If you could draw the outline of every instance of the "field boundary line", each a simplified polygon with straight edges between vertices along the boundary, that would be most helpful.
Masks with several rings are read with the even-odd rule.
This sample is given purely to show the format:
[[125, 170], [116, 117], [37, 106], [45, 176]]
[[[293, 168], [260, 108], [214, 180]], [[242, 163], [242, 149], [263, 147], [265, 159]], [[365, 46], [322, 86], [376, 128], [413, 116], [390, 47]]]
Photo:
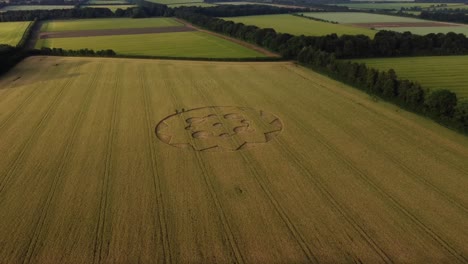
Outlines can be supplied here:
[[[407, 209], [403, 206], [392, 196], [386, 192], [377, 184], [370, 179], [368, 175], [356, 166], [353, 161], [339, 153], [324, 137], [323, 134], [318, 131], [314, 128], [305, 128], [302, 122], [291, 115], [291, 119], [296, 122], [298, 127], [302, 130], [307, 132], [315, 134], [315, 138], [325, 147], [337, 158], [346, 164], [350, 169], [354, 171], [356, 175], [360, 178], [376, 191], [379, 195], [392, 203], [394, 209], [397, 209], [401, 213], [405, 215], [423, 231], [430, 237], [445, 249], [456, 258], [462, 262], [468, 262], [468, 260], [464, 256], [459, 254], [454, 248], [436, 233], [415, 216]], [[268, 96], [265, 92], [263, 96]], [[281, 139], [275, 138], [279, 141]]]
[[2, 195], [4, 191], [5, 187], [9, 182], [12, 176], [19, 168], [21, 162], [26, 154], [26, 150], [31, 147], [35, 145], [37, 141], [33, 140], [37, 135], [42, 133], [44, 128], [44, 123], [48, 121], [51, 115], [55, 114], [57, 103], [58, 105], [59, 100], [63, 95], [66, 89], [65, 88], [72, 84], [77, 79], [73, 78], [68, 78], [66, 82], [62, 85], [60, 89], [55, 95], [42, 117], [31, 134], [22, 147], [15, 159], [7, 166], [6, 173], [4, 178], [0, 180], [0, 204], [2, 201]]
[[[278, 137], [274, 137], [278, 142], [281, 149], [293, 158], [297, 168], [301, 170], [317, 188], [326, 201], [335, 209], [338, 214], [342, 216], [351, 226], [364, 240], [373, 250], [376, 254], [380, 256], [382, 260], [387, 263], [393, 263], [393, 262], [383, 249], [381, 249], [377, 243], [367, 233], [358, 223], [356, 223], [350, 215], [343, 207], [333, 196], [329, 191], [325, 184], [321, 180], [317, 180], [320, 178], [319, 174], [315, 172], [311, 174], [310, 170], [306, 168], [302, 165], [301, 160], [292, 152], [284, 146], [286, 144]], [[235, 96], [241, 101], [246, 103], [246, 100], [242, 97], [238, 95], [235, 91], [231, 89], [231, 93], [229, 93], [231, 97]], [[229, 85], [224, 86], [229, 88]], [[260, 122], [264, 122], [261, 119]]]
[[[201, 170], [202, 174], [202, 178], [209, 192], [216, 209], [218, 212], [218, 217], [222, 226], [224, 235], [231, 248], [232, 253], [234, 256], [236, 263], [242, 264], [245, 263], [244, 257], [242, 255], [236, 240], [232, 232], [232, 228], [231, 227], [224, 211], [214, 188], [208, 175], [208, 171], [199, 152], [197, 151], [193, 151], [198, 165]], [[164, 86], [169, 87], [170, 93], [174, 106], [178, 107], [177, 99], [173, 88], [167, 85]], [[187, 130], [185, 134], [189, 134], [188, 137], [193, 145], [194, 143], [191, 136]], [[181, 115], [183, 118], [183, 113]]]
[[146, 78], [142, 74], [144, 72], [146, 76], [146, 67], [144, 68], [140, 67], [139, 71], [138, 69], [140, 80], [142, 85], [145, 113], [145, 118], [147, 130], [148, 148], [149, 153], [151, 158], [151, 162], [152, 177], [154, 189], [157, 201], [158, 213], [157, 211], [159, 224], [160, 226], [161, 238], [163, 246], [164, 260], [162, 260], [166, 263], [171, 263], [172, 259], [169, 241], [169, 237], [167, 225], [167, 219], [165, 207], [163, 200], [162, 190], [161, 185], [161, 179], [157, 169], [156, 152], [154, 144], [154, 141], [152, 137], [153, 133], [151, 122], [151, 118], [153, 115], [151, 104], [151, 98], [148, 91]]
[[38, 220], [28, 247], [23, 260], [22, 263], [30, 263], [33, 255], [36, 248], [39, 237], [41, 235], [44, 223], [47, 218], [49, 209], [56, 192], [58, 183], [68, 163], [73, 145], [76, 144], [76, 137], [77, 133], [81, 128], [85, 119], [85, 113], [87, 113], [90, 105], [92, 96], [96, 90], [93, 84], [97, 83], [97, 78], [102, 68], [102, 67], [96, 70], [90, 85], [85, 93], [83, 101], [78, 109], [78, 115], [73, 120], [72, 130], [68, 139], [63, 148], [61, 157], [63, 157], [53, 179], [52, 184], [49, 189], [46, 201], [41, 210], [41, 214]]
[[[112, 165], [113, 152], [115, 140], [115, 130], [119, 122], [117, 118], [117, 112], [120, 105], [121, 94], [119, 85], [122, 74], [116, 74], [115, 82], [112, 89], [114, 93], [112, 104], [111, 115], [111, 120], [109, 128], [106, 150], [106, 156], [104, 176], [102, 180], [101, 196], [100, 207], [96, 231], [95, 241], [94, 246], [93, 263], [101, 263], [102, 257], [102, 252], [104, 240], [104, 234], [105, 224], [107, 216], [107, 212], [109, 195], [109, 183], [113, 167]], [[121, 65], [117, 65], [118, 67], [122, 67]]]

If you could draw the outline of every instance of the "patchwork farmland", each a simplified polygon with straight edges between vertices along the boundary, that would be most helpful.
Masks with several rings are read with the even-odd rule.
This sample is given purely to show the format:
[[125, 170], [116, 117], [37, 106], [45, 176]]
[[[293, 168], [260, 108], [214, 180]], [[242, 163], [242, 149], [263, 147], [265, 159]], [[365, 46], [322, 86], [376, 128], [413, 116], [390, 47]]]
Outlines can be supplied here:
[[468, 34], [468, 27], [467, 25], [452, 23], [432, 21], [406, 17], [386, 15], [354, 12], [310, 12], [308, 13], [301, 13], [301, 15], [331, 22], [336, 22], [343, 25], [366, 28], [373, 28], [377, 30], [390, 30], [400, 32], [404, 32], [408, 31], [414, 34], [421, 34], [423, 35], [431, 33], [447, 33], [451, 32]]
[[226, 17], [225, 20], [229, 20], [238, 23], [243, 23], [249, 25], [254, 25], [263, 28], [272, 28], [281, 33], [287, 33], [295, 35], [300, 35], [321, 36], [335, 33], [339, 35], [347, 34], [352, 35], [356, 35], [360, 34], [372, 37], [375, 35], [376, 31], [368, 29], [336, 24], [322, 22], [287, 14], [282, 14], [280, 15], [264, 15], [254, 16], [232, 17]]
[[422, 263], [429, 259], [447, 263], [465, 263], [468, 255], [467, 212], [468, 139], [428, 120], [388, 104], [371, 100], [368, 95], [290, 62], [257, 63], [203, 62], [121, 59], [49, 57], [36, 56], [26, 59], [0, 79], [0, 183], [0, 259], [6, 263], [102, 263], [164, 262], [185, 263], [270, 263], [280, 260], [285, 263], [354, 262], [372, 263], [389, 262]]
[[116, 19], [95, 19], [64, 21], [51, 21], [43, 24], [36, 47], [60, 48], [68, 50], [86, 49], [100, 50], [111, 49], [120, 55], [151, 56], [176, 57], [211, 58], [251, 58], [268, 56], [263, 53], [230, 41], [226, 39], [203, 31], [199, 31], [193, 27], [187, 26], [171, 18], [130, 19], [120, 18]]
[[371, 67], [383, 70], [395, 69], [397, 75], [403, 78], [417, 81], [425, 87], [437, 90], [438, 89], [448, 89], [456, 92], [458, 96], [466, 100], [468, 99], [468, 77], [467, 73], [468, 65], [468, 56], [441, 56], [433, 57], [430, 56], [426, 57], [392, 58], [367, 59], [355, 61], [362, 62]]
[[4, 44], [14, 46], [18, 45], [30, 23], [31, 22], [5, 22], [0, 24], [0, 44]]

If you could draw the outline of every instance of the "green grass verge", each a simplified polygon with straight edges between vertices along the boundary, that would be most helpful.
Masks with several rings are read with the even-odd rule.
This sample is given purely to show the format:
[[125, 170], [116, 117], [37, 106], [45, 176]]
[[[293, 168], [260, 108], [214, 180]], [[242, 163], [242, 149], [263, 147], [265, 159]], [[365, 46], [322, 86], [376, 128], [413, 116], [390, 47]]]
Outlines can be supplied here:
[[18, 44], [28, 26], [31, 22], [27, 21], [28, 22], [1, 22], [0, 25], [0, 44], [5, 44], [13, 46], [19, 45]]
[[417, 57], [395, 58], [383, 58], [373, 59], [353, 60], [357, 62], [365, 62], [368, 66], [379, 69], [386, 70], [391, 68], [395, 70], [398, 76], [403, 79], [408, 79], [417, 81], [425, 87], [432, 89], [448, 89], [456, 92], [459, 97], [468, 100], [468, 76], [467, 72], [468, 66], [468, 56], [438, 56], [436, 57]]
[[301, 13], [305, 16], [321, 19], [329, 21], [337, 22], [341, 24], [356, 23], [372, 23], [381, 22], [379, 23], [386, 22], [427, 22], [427, 21], [419, 19], [403, 17], [385, 15], [364, 13], [356, 12], [309, 12], [307, 13]]
[[216, 58], [237, 58], [264, 57], [266, 56], [255, 51], [224, 39], [220, 38], [201, 32], [180, 32], [176, 33], [143, 34], [137, 35], [104, 36], [96, 37], [62, 38], [55, 38], [39, 40], [35, 48], [45, 47], [69, 49], [74, 50], [87, 48], [95, 50], [112, 49], [118, 54], [123, 55], [165, 56], [172, 57]]
[[343, 34], [354, 35], [361, 34], [373, 37], [377, 31], [375, 31], [368, 29], [329, 23], [312, 20], [307, 18], [303, 18], [287, 14], [283, 14], [281, 15], [268, 15], [254, 16], [232, 17], [227, 17], [222, 19], [243, 23], [247, 25], [254, 25], [263, 28], [274, 28], [277, 32], [297, 35], [320, 36], [335, 33], [339, 35], [345, 35]]
[[41, 29], [42, 32], [65, 31], [88, 30], [113, 29], [126, 28], [137, 28], [160, 27], [177, 26], [181, 26], [182, 24], [171, 18], [146, 18], [142, 19], [122, 18], [111, 18], [109, 19], [83, 19], [71, 20], [53, 21], [49, 21], [44, 23]]

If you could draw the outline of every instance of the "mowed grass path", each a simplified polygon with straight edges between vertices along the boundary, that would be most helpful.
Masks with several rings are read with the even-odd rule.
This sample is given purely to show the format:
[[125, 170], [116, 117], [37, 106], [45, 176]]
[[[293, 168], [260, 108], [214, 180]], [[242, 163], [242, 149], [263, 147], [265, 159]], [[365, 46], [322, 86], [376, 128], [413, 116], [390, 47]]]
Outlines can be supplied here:
[[361, 34], [373, 37], [377, 31], [375, 31], [368, 29], [353, 27], [344, 25], [340, 25], [311, 20], [312, 19], [303, 18], [287, 14], [282, 14], [280, 15], [268, 15], [254, 16], [232, 17], [227, 17], [222, 19], [243, 23], [247, 25], [254, 25], [261, 28], [272, 28], [281, 33], [287, 33], [295, 35], [299, 35], [320, 36], [335, 33], [339, 35], [354, 35]]
[[[0, 259], [5, 263], [344, 263], [425, 263], [432, 260], [442, 263], [463, 263], [467, 255], [468, 229], [467, 203], [468, 139], [428, 120], [382, 102], [375, 102], [364, 93], [289, 62], [265, 63], [219, 63], [180, 61], [53, 57], [28, 57], [0, 79], [0, 213]], [[284, 125], [284, 131], [266, 144], [235, 152], [200, 152], [171, 146], [159, 140], [154, 133], [157, 123], [178, 110], [205, 106], [244, 106], [278, 115]], [[186, 115], [182, 113], [178, 132], [188, 139]]]
[[466, 99], [468, 99], [468, 56], [436, 56], [434, 57], [420, 57], [372, 59], [356, 60], [356, 61], [366, 63], [368, 66], [384, 70], [394, 69], [400, 78], [417, 81], [425, 87], [433, 89], [448, 89], [456, 92], [459, 97]]
[[113, 49], [117, 54], [128, 55], [136, 55], [159, 56], [182, 57], [213, 58], [236, 58], [259, 57], [266, 57], [263, 54], [227, 40], [206, 33], [193, 31], [195, 32], [162, 33], [154, 34], [126, 35], [91, 37], [63, 38], [52, 38], [39, 40], [36, 45], [37, 48], [45, 47], [69, 49], [82, 49], [86, 48], [96, 50]]
[[26, 22], [0, 22], [0, 44], [5, 44], [13, 46], [17, 45], [21, 39], [30, 22]]
[[106, 19], [86, 19], [72, 20], [50, 21], [44, 22], [44, 23], [41, 29], [42, 32], [64, 31], [91, 30], [112, 29], [129, 28], [138, 28], [159, 27], [178, 26], [182, 26], [182, 24], [171, 18], [145, 18], [141, 19], [121, 18], [113, 18], [109, 19], [105, 18]]

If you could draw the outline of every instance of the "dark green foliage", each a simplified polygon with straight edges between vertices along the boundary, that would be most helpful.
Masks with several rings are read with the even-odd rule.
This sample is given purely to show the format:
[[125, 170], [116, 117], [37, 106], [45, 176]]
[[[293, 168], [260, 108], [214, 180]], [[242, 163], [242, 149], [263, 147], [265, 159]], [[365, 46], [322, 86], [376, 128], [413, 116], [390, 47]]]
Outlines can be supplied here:
[[437, 90], [431, 93], [426, 100], [425, 104], [429, 113], [438, 117], [452, 117], [454, 113], [457, 102], [457, 98], [456, 94], [450, 91], [445, 89], [440, 89], [442, 90]]

